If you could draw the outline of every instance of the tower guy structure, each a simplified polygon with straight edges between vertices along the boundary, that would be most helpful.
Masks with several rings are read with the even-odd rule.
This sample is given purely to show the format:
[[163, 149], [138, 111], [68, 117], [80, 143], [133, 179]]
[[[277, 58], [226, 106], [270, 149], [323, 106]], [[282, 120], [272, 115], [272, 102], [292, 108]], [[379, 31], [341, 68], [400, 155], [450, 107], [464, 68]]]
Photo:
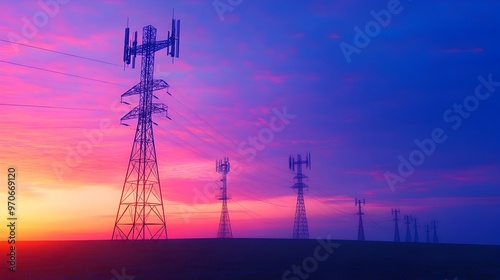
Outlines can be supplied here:
[[355, 199], [355, 207], [357, 204], [358, 208], [358, 213], [357, 213], [359, 217], [358, 234], [358, 240], [365, 240], [363, 223], [362, 219], [362, 215], [364, 214], [361, 209], [361, 204], [365, 204], [365, 200], [357, 199]]
[[217, 238], [233, 238], [232, 233], [227, 204], [227, 200], [230, 199], [227, 194], [227, 175], [230, 170], [230, 163], [228, 158], [223, 158], [225, 159], [216, 161], [216, 171], [222, 175], [222, 180], [221, 178], [222, 184], [221, 193], [218, 199], [222, 201], [222, 209], [221, 213], [219, 226], [218, 231]]
[[394, 215], [395, 227], [394, 238], [394, 242], [400, 242], [400, 236], [398, 224], [399, 222], [398, 215], [400, 212], [400, 210], [398, 209], [392, 209], [392, 214]]
[[404, 215], [404, 221], [406, 225], [406, 237], [405, 241], [408, 242], [412, 242], [411, 237], [410, 226], [412, 219], [413, 218], [409, 215]]
[[299, 154], [296, 159], [290, 155], [289, 160], [289, 168], [293, 173], [297, 168], [297, 172], [295, 177], [296, 183], [291, 187], [297, 190], [297, 196], [296, 209], [294, 221], [293, 236], [294, 239], [309, 239], [308, 224], [307, 219], [304, 199], [303, 192], [304, 188], [308, 188], [308, 185], [303, 182], [303, 180], [309, 178], [302, 173], [302, 167], [303, 163], [309, 170], [311, 167], [311, 157], [308, 153], [305, 160], [302, 160], [302, 156]]
[[167, 232], [160, 180], [153, 133], [153, 123], [152, 115], [158, 113], [164, 114], [168, 118], [166, 105], [153, 102], [153, 91], [164, 89], [170, 87], [165, 81], [153, 78], [155, 52], [167, 48], [167, 53], [172, 57], [179, 57], [180, 27], [180, 20], [172, 19], [172, 34], [169, 33], [166, 40], [156, 41], [157, 29], [150, 25], [143, 27], [142, 45], [137, 45], [137, 32], [135, 32], [134, 41], [129, 40], [129, 28], [125, 28], [125, 39], [123, 61], [127, 64], [133, 63], [131, 68], [135, 68], [135, 59], [137, 55], [141, 55], [141, 75], [140, 82], [120, 96], [122, 103], [129, 104], [122, 99], [134, 95], [139, 95], [139, 104], [128, 113], [121, 118], [120, 122], [125, 125], [124, 120], [137, 119], [137, 125], [129, 161], [113, 231], [112, 239], [138, 240], [151, 239], [167, 239]]

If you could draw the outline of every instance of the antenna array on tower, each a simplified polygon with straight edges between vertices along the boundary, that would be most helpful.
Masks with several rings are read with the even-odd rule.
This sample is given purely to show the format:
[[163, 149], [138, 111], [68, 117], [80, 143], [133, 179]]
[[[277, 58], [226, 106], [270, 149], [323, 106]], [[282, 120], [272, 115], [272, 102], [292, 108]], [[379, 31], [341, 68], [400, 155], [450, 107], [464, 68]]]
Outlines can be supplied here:
[[[172, 22], [172, 33], [168, 32], [167, 40], [159, 41], [155, 42], [157, 46], [149, 46], [154, 48], [153, 52], [166, 48], [167, 54], [172, 57], [172, 63], [174, 60], [174, 58], [179, 58], [180, 40], [180, 20], [175, 20], [173, 17]], [[128, 26], [128, 19], [127, 22], [127, 26], [125, 29], [124, 50], [123, 55], [123, 61], [126, 66], [132, 64], [132, 69], [136, 68], [135, 67], [135, 60], [137, 55], [144, 54], [145, 50], [148, 46], [142, 45], [140, 46], [137, 45], [137, 30], [134, 34], [134, 38], [133, 42], [130, 38], [130, 30]], [[156, 28], [155, 33], [156, 35]]]

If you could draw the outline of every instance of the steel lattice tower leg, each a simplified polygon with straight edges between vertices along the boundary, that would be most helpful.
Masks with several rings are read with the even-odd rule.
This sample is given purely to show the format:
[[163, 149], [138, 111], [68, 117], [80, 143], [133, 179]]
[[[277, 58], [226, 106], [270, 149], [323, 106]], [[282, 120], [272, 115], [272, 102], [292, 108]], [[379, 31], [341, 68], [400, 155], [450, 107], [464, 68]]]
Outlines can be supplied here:
[[218, 231], [217, 238], [232, 238], [232, 231], [230, 222], [228, 209], [227, 204], [227, 200], [223, 200], [223, 204], [221, 214], [219, 226]]
[[153, 103], [153, 91], [166, 88], [168, 84], [162, 80], [153, 79], [154, 65], [154, 56], [155, 52], [170, 45], [172, 41], [162, 41], [156, 42], [156, 28], [150, 25], [143, 28], [142, 45], [137, 47], [136, 53], [142, 55], [141, 66], [141, 81], [121, 96], [124, 97], [139, 94], [139, 104], [122, 118], [121, 121], [138, 118], [137, 126], [128, 165], [114, 227], [112, 239], [138, 240], [143, 239], [167, 239], [167, 234], [162, 195], [152, 125], [152, 113], [167, 113], [167, 106], [160, 103]]
[[219, 225], [218, 231], [217, 238], [232, 238], [232, 231], [229, 217], [229, 213], [227, 205], [227, 200], [230, 199], [227, 194], [227, 175], [230, 170], [230, 166], [229, 159], [225, 158], [224, 160], [216, 161], [216, 171], [222, 174], [222, 179], [223, 185], [221, 189], [221, 194], [218, 200], [222, 200], [222, 208]]
[[292, 171], [294, 171], [297, 164], [297, 175], [293, 178], [298, 181], [291, 187], [297, 190], [297, 196], [296, 209], [294, 221], [293, 236], [294, 239], [309, 239], [308, 223], [306, 213], [303, 190], [309, 186], [303, 182], [303, 179], [307, 179], [308, 177], [302, 173], [302, 164], [306, 164], [306, 167], [310, 169], [311, 163], [311, 158], [309, 153], [306, 157], [306, 160], [302, 160], [301, 155], [297, 155], [297, 160], [291, 156], [289, 159], [289, 166]]
[[363, 223], [362, 220], [362, 215], [364, 214], [361, 209], [361, 204], [365, 204], [365, 200], [359, 200], [355, 199], [355, 205], [358, 205], [359, 224], [358, 227], [358, 240], [364, 241], [365, 240]]
[[294, 221], [293, 238], [296, 239], [307, 239], [309, 238], [308, 227], [305, 205], [303, 193], [303, 188], [297, 188], [297, 194], [296, 211]]

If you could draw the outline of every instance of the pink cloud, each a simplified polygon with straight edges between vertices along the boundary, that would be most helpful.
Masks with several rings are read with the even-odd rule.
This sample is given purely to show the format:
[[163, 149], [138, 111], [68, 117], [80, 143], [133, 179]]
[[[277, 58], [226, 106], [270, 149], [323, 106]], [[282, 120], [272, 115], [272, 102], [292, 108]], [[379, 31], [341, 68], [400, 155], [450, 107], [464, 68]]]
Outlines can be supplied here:
[[299, 32], [297, 33], [293, 34], [292, 33], [291, 38], [301, 38], [305, 35], [304, 34], [303, 32]]
[[498, 170], [498, 165], [486, 165], [478, 167], [466, 169], [462, 169], [450, 171], [443, 171], [438, 173], [438, 176], [444, 179], [455, 181], [457, 181], [461, 184], [471, 184], [494, 183], [498, 183], [498, 179], [496, 175], [496, 170]]
[[239, 43], [237, 46], [238, 51], [241, 52], [246, 52], [248, 48], [246, 44], [242, 43]]
[[282, 83], [286, 81], [287, 80], [285, 76], [273, 74], [270, 70], [265, 70], [260, 73], [256, 74], [253, 75], [253, 79], [258, 81], [265, 80], [270, 81], [274, 83]]
[[316, 73], [306, 73], [300, 77], [302, 78], [302, 79], [309, 82], [317, 81], [321, 79], [320, 75]]
[[338, 39], [342, 37], [340, 35], [336, 33], [333, 33], [329, 35], [329, 38], [332, 39]]
[[224, 22], [229, 22], [233, 23], [241, 21], [240, 20], [240, 18], [237, 13], [233, 12], [232, 13], [228, 13], [224, 14]]
[[257, 107], [250, 108], [249, 107], [248, 112], [254, 114], [260, 113], [258, 114], [269, 114], [271, 109], [268, 107], [264, 106], [261, 106]]
[[320, 140], [302, 140], [292, 139], [290, 142], [295, 145], [296, 144], [317, 144], [315, 145], [322, 144], [327, 144], [338, 143], [342, 140], [339, 138], [332, 138], [334, 139]]
[[351, 174], [362, 175], [371, 176], [373, 179], [378, 180], [385, 180], [385, 176], [384, 175], [385, 171], [383, 170], [345, 170], [344, 173]]

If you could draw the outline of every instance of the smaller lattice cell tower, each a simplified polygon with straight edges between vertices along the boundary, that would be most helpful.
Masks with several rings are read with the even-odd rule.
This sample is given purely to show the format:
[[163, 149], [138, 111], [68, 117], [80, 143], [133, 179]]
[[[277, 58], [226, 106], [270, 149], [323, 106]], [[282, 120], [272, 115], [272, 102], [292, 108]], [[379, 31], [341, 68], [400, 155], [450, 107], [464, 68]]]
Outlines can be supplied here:
[[412, 242], [411, 238], [410, 225], [412, 221], [412, 216], [410, 215], [404, 215], [404, 222], [406, 225], [406, 237], [405, 241], [408, 242]]
[[416, 218], [413, 219], [414, 225], [414, 242], [419, 243], [419, 238], [418, 234], [417, 223], [418, 219]]
[[227, 175], [230, 170], [230, 165], [229, 158], [224, 158], [216, 161], [216, 172], [222, 175], [221, 181], [222, 181], [221, 193], [217, 198], [222, 201], [222, 207], [219, 226], [217, 236], [217, 238], [232, 238], [232, 232], [227, 204], [227, 200], [231, 198], [227, 195]]
[[400, 210], [398, 209], [392, 209], [392, 215], [394, 216], [395, 226], [394, 238], [394, 242], [400, 242], [400, 238], [399, 227], [398, 225], [399, 221], [398, 215], [400, 212]]
[[289, 160], [289, 167], [292, 172], [295, 171], [297, 165], [297, 172], [295, 177], [296, 183], [291, 187], [297, 190], [297, 199], [295, 216], [294, 220], [293, 237], [295, 239], [308, 239], [309, 237], [308, 224], [303, 193], [304, 188], [308, 188], [308, 185], [303, 182], [304, 179], [308, 179], [308, 177], [302, 173], [302, 165], [305, 165], [309, 170], [311, 167], [311, 155], [307, 153], [306, 159], [303, 161], [301, 155], [299, 154], [296, 159], [290, 155]]
[[363, 223], [362, 219], [362, 215], [364, 215], [364, 213], [362, 211], [361, 206], [362, 204], [365, 205], [365, 200], [357, 199], [355, 199], [355, 206], [358, 206], [358, 213], [357, 213], [359, 217], [358, 234], [358, 240], [365, 240]]
[[436, 220], [432, 220], [431, 222], [431, 226], [433, 230], [433, 238], [432, 242], [434, 243], [438, 243], [437, 229], [438, 225], [438, 224]]
[[428, 224], [425, 225], [426, 231], [426, 243], [430, 243], [430, 225]]

